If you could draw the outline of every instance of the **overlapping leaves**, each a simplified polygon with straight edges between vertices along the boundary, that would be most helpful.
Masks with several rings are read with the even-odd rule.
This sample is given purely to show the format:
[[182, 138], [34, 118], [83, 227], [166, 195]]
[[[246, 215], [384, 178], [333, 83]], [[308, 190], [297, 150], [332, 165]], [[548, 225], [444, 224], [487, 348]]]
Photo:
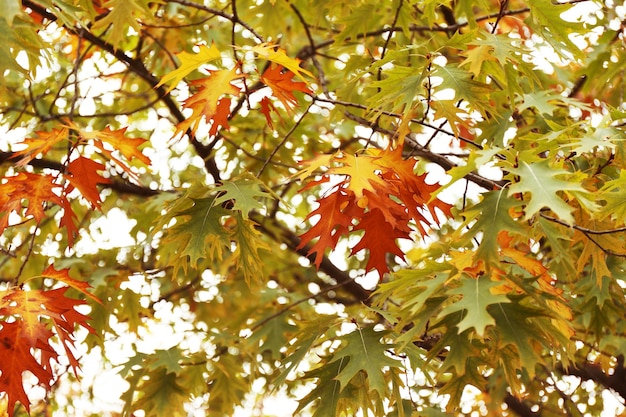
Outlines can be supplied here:
[[315, 219], [315, 224], [301, 236], [300, 248], [308, 246], [308, 253], [314, 256], [314, 263], [319, 266], [326, 250], [335, 248], [340, 237], [363, 231], [362, 239], [352, 249], [352, 255], [366, 248], [370, 254], [365, 270], [375, 269], [381, 276], [389, 270], [386, 258], [389, 253], [404, 258], [396, 239], [412, 239], [411, 233], [415, 232], [422, 236], [426, 235], [430, 227], [438, 227], [442, 217], [450, 214], [450, 205], [436, 198], [431, 199], [432, 194], [439, 186], [426, 183], [426, 174], [419, 175], [414, 172], [416, 159], [403, 159], [401, 147], [384, 150], [371, 150], [359, 155], [336, 154], [332, 156], [322, 156], [310, 162], [305, 162], [300, 178], [320, 167], [328, 168], [319, 179], [308, 180], [306, 188], [333, 183], [323, 196], [317, 200], [318, 207], [308, 215], [308, 219]]

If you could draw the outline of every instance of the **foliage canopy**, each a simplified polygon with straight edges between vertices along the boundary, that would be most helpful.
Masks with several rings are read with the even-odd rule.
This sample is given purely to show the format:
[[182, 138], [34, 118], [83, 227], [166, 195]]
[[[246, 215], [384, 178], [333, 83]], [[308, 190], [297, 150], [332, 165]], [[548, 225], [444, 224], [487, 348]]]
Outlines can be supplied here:
[[624, 96], [626, 6], [618, 0], [500, 0], [287, 1], [7, 0], [0, 2], [0, 177], [0, 410], [9, 414], [88, 415], [99, 399], [94, 387], [82, 392], [81, 369], [100, 359], [125, 382], [118, 405], [101, 405], [98, 414], [157, 416], [263, 414], [274, 397], [289, 401], [283, 412], [296, 415], [434, 416], [449, 413], [491, 415], [597, 415], [608, 406], [623, 410], [626, 393], [626, 117]]

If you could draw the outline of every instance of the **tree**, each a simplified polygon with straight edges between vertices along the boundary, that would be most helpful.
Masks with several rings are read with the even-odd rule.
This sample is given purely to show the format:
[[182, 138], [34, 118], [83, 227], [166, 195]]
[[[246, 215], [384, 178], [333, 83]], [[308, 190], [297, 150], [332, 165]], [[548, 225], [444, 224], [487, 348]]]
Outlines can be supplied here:
[[[94, 398], [93, 390], [80, 394], [81, 355], [95, 352], [126, 381], [120, 415], [179, 416], [194, 408], [215, 416], [230, 416], [240, 407], [255, 408], [260, 416], [267, 400], [276, 396], [292, 398], [294, 415], [360, 415], [395, 416], [459, 414], [502, 415], [600, 415], [606, 394], [623, 407], [626, 396], [626, 196], [624, 4], [618, 1], [480, 0], [309, 1], [74, 0], [7, 0], [0, 4], [0, 113], [4, 132], [0, 145], [0, 393], [9, 416], [77, 413], [72, 397]], [[162, 347], [139, 345], [157, 325], [171, 330]], [[115, 362], [112, 342], [127, 341], [132, 353], [123, 363]], [[44, 388], [48, 401], [37, 401], [35, 386]], [[116, 233], [127, 239], [122, 246], [112, 243]]]

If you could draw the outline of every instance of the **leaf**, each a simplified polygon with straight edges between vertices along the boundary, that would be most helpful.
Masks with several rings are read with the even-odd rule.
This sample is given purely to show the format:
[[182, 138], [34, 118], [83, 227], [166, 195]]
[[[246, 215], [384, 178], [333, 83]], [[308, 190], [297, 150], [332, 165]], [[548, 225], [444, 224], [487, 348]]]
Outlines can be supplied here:
[[147, 0], [108, 0], [102, 4], [102, 7], [111, 9], [109, 13], [105, 14], [102, 18], [94, 22], [92, 29], [97, 30], [103, 28], [108, 30], [106, 37], [113, 46], [120, 47], [122, 42], [126, 37], [129, 28], [133, 29], [137, 32], [141, 32], [142, 29], [136, 15], [140, 17], [152, 15]]
[[258, 54], [258, 56], [264, 59], [280, 65], [286, 68], [303, 81], [307, 86], [309, 82], [303, 75], [313, 78], [313, 74], [306, 70], [300, 67], [300, 60], [295, 58], [291, 58], [287, 56], [285, 50], [277, 46], [270, 43], [262, 43], [251, 48], [252, 51]]
[[493, 191], [482, 194], [482, 201], [465, 211], [468, 221], [476, 219], [475, 223], [471, 226], [470, 230], [466, 233], [467, 239], [475, 237], [480, 232], [482, 232], [480, 243], [476, 253], [475, 258], [484, 260], [486, 264], [498, 265], [500, 261], [498, 254], [499, 243], [497, 238], [500, 231], [507, 231], [520, 234], [526, 234], [525, 230], [522, 225], [513, 219], [510, 212], [516, 210], [521, 206], [521, 202], [507, 197], [504, 189]]
[[525, 208], [525, 220], [529, 219], [543, 208], [546, 207], [555, 213], [559, 218], [568, 223], [572, 224], [574, 220], [572, 213], [574, 209], [564, 201], [557, 193], [572, 191], [586, 193], [586, 191], [579, 183], [555, 178], [559, 176], [571, 176], [571, 173], [565, 170], [551, 167], [546, 159], [545, 161], [530, 163], [521, 160], [519, 167], [509, 169], [512, 173], [520, 177], [519, 181], [512, 184], [509, 188], [509, 196], [516, 193], [529, 192], [533, 195]]
[[399, 368], [399, 362], [390, 358], [385, 352], [394, 346], [380, 341], [388, 333], [376, 331], [371, 327], [359, 328], [338, 339], [342, 341], [342, 347], [336, 351], [330, 364], [338, 362], [348, 361], [341, 369], [334, 379], [340, 382], [340, 389], [344, 390], [348, 384], [360, 371], [364, 371], [367, 375], [367, 381], [369, 389], [377, 392], [381, 398], [386, 398], [388, 390], [386, 380], [387, 367], [392, 368]]
[[356, 246], [353, 247], [351, 254], [354, 254], [363, 249], [367, 249], [369, 254], [366, 271], [376, 269], [382, 277], [385, 273], [389, 271], [387, 263], [387, 254], [389, 253], [404, 259], [404, 254], [397, 244], [396, 239], [401, 238], [411, 240], [409, 233], [405, 230], [401, 230], [391, 226], [385, 221], [384, 216], [380, 210], [375, 209], [364, 214], [354, 230], [362, 230], [366, 232]]
[[436, 88], [439, 92], [449, 88], [455, 91], [455, 95], [454, 99], [457, 101], [462, 99], [468, 102], [470, 106], [483, 114], [488, 104], [489, 95], [491, 91], [488, 86], [474, 79], [472, 74], [452, 65], [447, 65], [443, 66], [436, 66], [432, 74], [435, 77], [441, 77], [441, 83]]
[[179, 259], [177, 263], [182, 264], [185, 273], [188, 265], [195, 269], [200, 259], [208, 259], [214, 262], [222, 261], [224, 250], [230, 242], [230, 233], [222, 226], [222, 218], [230, 213], [227, 210], [216, 204], [214, 196], [198, 199], [191, 198], [193, 206], [183, 211], [176, 213], [177, 223], [170, 228], [164, 243], [172, 243], [175, 248], [175, 256]]
[[504, 294], [493, 294], [491, 289], [503, 283], [493, 281], [487, 276], [483, 276], [476, 278], [462, 277], [458, 288], [448, 291], [449, 295], [461, 295], [461, 299], [449, 305], [442, 310], [439, 316], [439, 318], [458, 311], [464, 311], [463, 317], [457, 326], [459, 334], [472, 327], [480, 337], [484, 337], [486, 326], [492, 326], [496, 324], [494, 319], [487, 310], [488, 306], [495, 304], [507, 303], [511, 302]]
[[299, 91], [309, 95], [313, 93], [304, 82], [295, 82], [292, 80], [295, 74], [290, 71], [285, 71], [283, 67], [279, 65], [272, 64], [261, 76], [261, 81], [271, 88], [274, 97], [276, 97], [282, 104], [287, 111], [290, 112], [297, 106], [298, 102], [293, 93], [295, 91]]
[[96, 143], [99, 149], [104, 150], [101, 142], [106, 142], [119, 152], [129, 161], [131, 161], [136, 158], [148, 166], [151, 162], [150, 159], [139, 150], [139, 147], [149, 141], [142, 138], [132, 138], [125, 135], [127, 127], [115, 130], [112, 130], [108, 125], [104, 130], [100, 131], [85, 132], [81, 132], [81, 135], [86, 138], [100, 139]]
[[156, 88], [171, 81], [172, 82], [166, 93], [168, 93], [174, 88], [189, 74], [203, 65], [214, 60], [221, 58], [221, 53], [213, 43], [210, 47], [203, 45], [198, 46], [199, 52], [192, 54], [184, 51], [176, 55], [180, 62], [180, 65], [177, 69], [162, 77], [161, 81], [154, 87]]
[[377, 188], [384, 189], [388, 186], [380, 175], [382, 168], [377, 162], [380, 157], [365, 155], [341, 155], [335, 156], [335, 161], [341, 162], [341, 166], [329, 168], [328, 174], [348, 175], [350, 178], [347, 188], [355, 194], [357, 200], [362, 202], [365, 190], [376, 193]]
[[203, 116], [207, 122], [214, 121], [208, 134], [215, 135], [219, 125], [228, 127], [227, 121], [230, 111], [230, 99], [222, 96], [225, 94], [237, 95], [241, 90], [230, 83], [244, 76], [234, 68], [230, 70], [222, 70], [210, 71], [210, 76], [192, 81], [191, 85], [198, 88], [198, 92], [189, 97], [184, 103], [184, 107], [193, 110], [192, 115], [182, 122], [177, 125], [177, 131], [175, 135], [179, 132], [185, 133], [188, 128], [195, 132]]
[[249, 219], [249, 213], [254, 210], [261, 210], [266, 207], [260, 200], [269, 198], [271, 195], [262, 181], [249, 174], [245, 174], [230, 180], [223, 180], [221, 184], [215, 188], [217, 195], [214, 205], [221, 205], [228, 203], [231, 205], [230, 209], [240, 211], [244, 219]]
[[13, 417], [16, 402], [20, 402], [25, 408], [30, 413], [30, 401], [23, 387], [23, 373], [28, 370], [37, 378], [38, 382], [46, 387], [50, 385], [53, 375], [49, 365], [40, 363], [30, 350], [36, 346], [41, 349], [43, 347], [47, 355], [50, 355], [50, 350], [44, 341], [53, 335], [50, 331], [40, 334], [38, 341], [34, 346], [30, 342], [22, 321], [3, 322], [0, 331], [0, 354], [3, 359], [0, 363], [0, 392], [6, 392], [8, 417]]
[[184, 409], [184, 404], [190, 399], [186, 389], [180, 383], [178, 376], [174, 373], [169, 372], [164, 368], [159, 368], [158, 370], [150, 373], [147, 380], [142, 381], [141, 386], [143, 394], [133, 405], [133, 409], [140, 409], [144, 411], [146, 415], [162, 416], [183, 417], [188, 414]]
[[91, 204], [92, 208], [100, 209], [100, 205], [101, 201], [99, 192], [97, 188], [97, 184], [111, 184], [111, 179], [100, 176], [97, 171], [105, 170], [105, 165], [82, 156], [78, 157], [67, 164], [67, 172], [66, 177], [70, 184], [78, 189], [86, 200]]
[[263, 270], [264, 262], [259, 252], [260, 250], [271, 251], [270, 247], [263, 241], [260, 234], [255, 228], [255, 224], [240, 213], [235, 218], [236, 225], [231, 236], [236, 243], [236, 248], [233, 256], [235, 260], [235, 265], [238, 270], [242, 271], [244, 278], [248, 284], [263, 277]]
[[14, 17], [21, 13], [21, 2], [18, 0], [3, 0], [0, 4], [0, 17], [6, 20], [11, 27]]
[[573, 56], [577, 58], [581, 56], [581, 49], [570, 39], [570, 35], [577, 33], [585, 33], [587, 30], [582, 22], [573, 22], [562, 19], [562, 14], [568, 11], [574, 5], [565, 3], [554, 3], [550, 0], [527, 0], [530, 7], [530, 16], [525, 22], [538, 34], [554, 47], [555, 51], [567, 59]]
[[17, 165], [22, 166], [26, 165], [39, 154], [46, 154], [57, 144], [68, 139], [68, 130], [65, 126], [58, 129], [54, 129], [49, 132], [39, 131], [36, 138], [25, 138], [20, 144], [26, 145], [26, 148], [15, 152], [13, 156], [24, 156], [20, 160]]
[[14, 212], [21, 215], [22, 207], [22, 200], [28, 200], [27, 207], [24, 213], [25, 216], [33, 216], [37, 223], [41, 222], [46, 216], [45, 211], [47, 201], [62, 206], [62, 198], [53, 191], [59, 189], [60, 185], [53, 183], [57, 179], [51, 175], [41, 174], [35, 174], [27, 172], [20, 172], [15, 176], [5, 177], [5, 182], [0, 184], [0, 234], [8, 225], [8, 216]]
[[[23, 372], [28, 371], [38, 378], [38, 383], [49, 389], [54, 373], [50, 362], [58, 359], [58, 353], [51, 346], [49, 340], [54, 334], [49, 328], [54, 328], [64, 348], [67, 358], [75, 373], [78, 369], [78, 362], [73, 354], [74, 342], [73, 335], [76, 326], [80, 326], [93, 333], [91, 326], [87, 323], [88, 317], [77, 311], [75, 307], [85, 302], [65, 297], [66, 287], [52, 290], [31, 290], [11, 289], [0, 292], [0, 317], [4, 317], [0, 331], [0, 392], [5, 392], [7, 396], [8, 410], [9, 416], [13, 416], [16, 401], [21, 402], [28, 411], [31, 404], [23, 388]], [[10, 316], [13, 320], [7, 320]]]
[[334, 249], [340, 237], [348, 233], [352, 220], [352, 216], [343, 210], [351, 203], [351, 198], [345, 191], [339, 190], [316, 201], [320, 205], [308, 215], [307, 220], [319, 215], [319, 217], [313, 227], [300, 236], [300, 242], [297, 247], [298, 250], [302, 249], [315, 238], [319, 238], [316, 243], [311, 246], [308, 251], [307, 256], [315, 255], [314, 261], [318, 268], [321, 263], [326, 249], [330, 248]]
[[[92, 286], [87, 282], [81, 281], [73, 279], [69, 275], [70, 268], [60, 269], [62, 270], [56, 270], [53, 264], [51, 264], [42, 272], [41, 276], [44, 277], [51, 278], [57, 281], [64, 283], [70, 287], [75, 289], [84, 295], [90, 298], [100, 304], [102, 304], [102, 302], [88, 290]], [[37, 278], [35, 277], [31, 277], [30, 279]]]

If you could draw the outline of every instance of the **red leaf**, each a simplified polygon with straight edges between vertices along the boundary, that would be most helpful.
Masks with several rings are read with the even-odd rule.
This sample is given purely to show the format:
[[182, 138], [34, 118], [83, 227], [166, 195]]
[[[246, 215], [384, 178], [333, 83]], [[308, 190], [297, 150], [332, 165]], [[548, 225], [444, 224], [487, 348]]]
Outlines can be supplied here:
[[54, 129], [49, 132], [37, 132], [37, 138], [27, 138], [21, 143], [27, 146], [25, 149], [13, 153], [15, 157], [23, 155], [25, 156], [16, 164], [19, 166], [24, 166], [39, 154], [46, 154], [55, 145], [61, 141], [66, 140], [68, 136], [68, 129], [64, 127], [60, 129]]
[[58, 281], [62, 282], [75, 289], [98, 303], [103, 304], [100, 300], [87, 290], [92, 287], [88, 282], [76, 280], [70, 277], [69, 274], [70, 269], [68, 268], [56, 270], [53, 264], [51, 264], [42, 272], [41, 276], [51, 278]]
[[298, 102], [297, 98], [293, 94], [294, 91], [300, 91], [307, 94], [312, 94], [312, 92], [304, 82], [294, 82], [293, 78], [295, 74], [291, 71], [285, 70], [283, 66], [272, 64], [263, 74], [261, 77], [261, 81], [271, 88], [274, 97], [276, 97], [283, 105], [288, 112], [290, 112], [297, 106]]
[[26, 216], [32, 215], [38, 223], [45, 218], [44, 210], [47, 201], [55, 204], [62, 205], [61, 197], [54, 192], [54, 189], [61, 187], [54, 183], [55, 177], [50, 175], [21, 172], [15, 176], [5, 177], [5, 182], [0, 185], [0, 228], [0, 234], [8, 225], [8, 217], [11, 212], [21, 213], [23, 199], [28, 201], [28, 206], [24, 214]]
[[69, 200], [63, 197], [61, 206], [63, 207], [63, 214], [59, 222], [59, 227], [65, 227], [67, 232], [68, 246], [70, 248], [74, 245], [75, 239], [78, 235], [77, 220], [77, 216], [72, 209]]
[[76, 187], [87, 201], [95, 208], [100, 209], [101, 199], [97, 188], [97, 184], [106, 184], [111, 183], [110, 179], [102, 177], [97, 171], [104, 170], [105, 166], [100, 163], [84, 157], [80, 156], [69, 163], [67, 167], [68, 174], [66, 177], [72, 186]]
[[58, 354], [48, 342], [54, 334], [50, 328], [54, 327], [56, 334], [61, 341], [68, 359], [76, 374], [79, 366], [73, 352], [73, 333], [77, 325], [83, 327], [93, 333], [93, 329], [87, 323], [88, 317], [77, 311], [75, 307], [85, 302], [64, 296], [68, 286], [54, 290], [24, 290], [15, 288], [0, 292], [0, 317], [4, 315], [0, 330], [0, 392], [6, 392], [9, 416], [13, 417], [16, 401], [22, 403], [28, 412], [30, 408], [30, 402], [24, 389], [23, 372], [28, 371], [38, 379], [38, 383], [49, 389], [51, 381], [54, 375], [51, 360], [57, 361]]
[[320, 206], [308, 215], [307, 219], [319, 215], [317, 223], [306, 232], [300, 236], [301, 240], [297, 249], [302, 249], [311, 240], [319, 237], [318, 241], [310, 248], [307, 255], [315, 254], [315, 264], [319, 268], [326, 249], [335, 247], [340, 236], [347, 233], [352, 220], [352, 216], [345, 213], [344, 210], [354, 198], [352, 194], [348, 194], [343, 190], [339, 190], [317, 201]]
[[397, 244], [396, 239], [400, 238], [411, 239], [408, 230], [402, 230], [395, 228], [385, 221], [384, 216], [380, 210], [375, 209], [364, 214], [361, 220], [354, 230], [364, 230], [365, 233], [359, 242], [352, 250], [351, 255], [356, 253], [363, 249], [368, 249], [369, 255], [366, 271], [375, 269], [379, 272], [380, 276], [389, 271], [386, 258], [387, 252], [404, 259], [404, 254]]
[[273, 128], [273, 123], [271, 117], [271, 113], [272, 111], [276, 112], [276, 110], [273, 104], [269, 98], [267, 97], [263, 97], [260, 102], [261, 111], [262, 113], [265, 117], [268, 125], [272, 130]]

